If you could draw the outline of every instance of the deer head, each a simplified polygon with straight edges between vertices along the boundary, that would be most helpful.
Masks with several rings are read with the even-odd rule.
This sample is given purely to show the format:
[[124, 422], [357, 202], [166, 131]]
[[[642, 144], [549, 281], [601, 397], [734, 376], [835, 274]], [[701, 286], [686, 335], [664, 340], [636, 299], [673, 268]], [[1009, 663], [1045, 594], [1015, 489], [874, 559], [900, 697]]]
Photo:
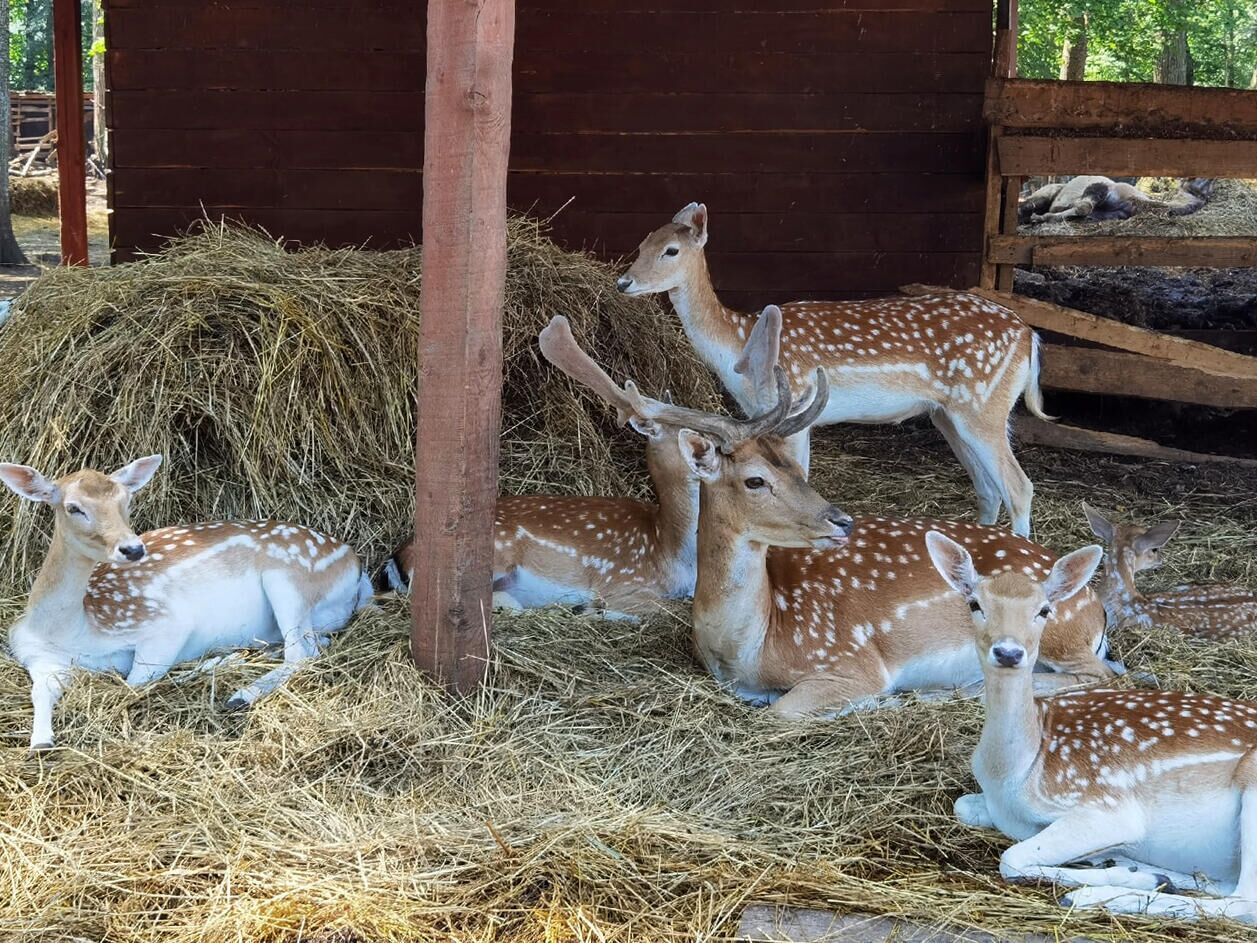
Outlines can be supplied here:
[[1180, 528], [1180, 521], [1163, 522], [1147, 528], [1136, 525], [1125, 525], [1112, 522], [1091, 506], [1084, 502], [1083, 509], [1093, 532], [1105, 544], [1105, 565], [1108, 572], [1130, 578], [1139, 572], [1159, 568], [1163, 563], [1161, 550]]
[[696, 266], [704, 266], [703, 249], [707, 241], [707, 210], [704, 204], [691, 203], [675, 215], [672, 221], [649, 234], [639, 245], [637, 257], [625, 274], [617, 280], [617, 288], [623, 293], [631, 295], [649, 294], [671, 291], [685, 283]]
[[937, 531], [930, 531], [926, 536], [927, 550], [936, 569], [950, 587], [965, 599], [972, 613], [978, 655], [985, 671], [1006, 669], [1032, 671], [1037, 661], [1044, 628], [1056, 606], [1072, 597], [1086, 586], [1100, 562], [1103, 549], [1094, 545], [1081, 548], [1057, 560], [1045, 581], [1039, 582], [1021, 572], [1013, 570], [982, 578], [976, 571], [971, 555], [964, 547]]
[[163, 460], [160, 455], [152, 455], [135, 461], [108, 475], [88, 469], [52, 481], [31, 466], [0, 463], [0, 480], [18, 495], [28, 500], [48, 504], [54, 509], [57, 535], [72, 549], [93, 560], [118, 563], [137, 562], [145, 556], [146, 547], [130, 526], [129, 511], [131, 496], [150, 481]]

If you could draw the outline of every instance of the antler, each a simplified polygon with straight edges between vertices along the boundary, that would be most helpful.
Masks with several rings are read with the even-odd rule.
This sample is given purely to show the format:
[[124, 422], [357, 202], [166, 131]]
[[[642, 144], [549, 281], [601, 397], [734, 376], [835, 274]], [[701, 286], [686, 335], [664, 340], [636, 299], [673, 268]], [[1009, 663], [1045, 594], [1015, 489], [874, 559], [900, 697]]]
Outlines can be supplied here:
[[641, 395], [632, 381], [626, 382], [625, 389], [633, 404], [633, 411], [638, 415], [675, 426], [682, 426], [713, 437], [723, 452], [729, 452], [740, 442], [772, 431], [788, 415], [792, 399], [788, 378], [782, 368], [774, 367], [778, 402], [764, 413], [746, 420], [738, 420], [702, 411], [660, 402]]
[[618, 421], [621, 426], [633, 415], [639, 415], [625, 390], [618, 386], [606, 373], [576, 342], [566, 317], [557, 314], [539, 334], [539, 346], [546, 359], [572, 379], [584, 386], [597, 396], [616, 408]]
[[823, 369], [818, 367], [815, 372], [814, 391], [811, 400], [805, 408], [785, 419], [773, 432], [784, 438], [798, 433], [811, 426], [822, 414], [827, 404], [829, 396], [828, 378]]

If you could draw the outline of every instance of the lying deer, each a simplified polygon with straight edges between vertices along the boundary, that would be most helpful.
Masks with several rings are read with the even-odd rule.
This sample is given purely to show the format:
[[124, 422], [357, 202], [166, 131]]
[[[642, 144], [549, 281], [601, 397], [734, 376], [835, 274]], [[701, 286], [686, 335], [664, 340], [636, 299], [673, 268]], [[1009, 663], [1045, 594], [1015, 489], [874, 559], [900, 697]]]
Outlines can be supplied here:
[[[1008, 437], [1009, 414], [1023, 395], [1029, 411], [1045, 419], [1039, 385], [1038, 341], [1034, 333], [1010, 309], [961, 291], [935, 295], [841, 302], [795, 302], [783, 306], [780, 356], [796, 396], [816, 369], [824, 371], [831, 393], [816, 423], [823, 425], [841, 422], [892, 423], [928, 414], [976, 485], [981, 523], [995, 524], [1002, 503], [1008, 507], [1014, 532], [1028, 537], [1033, 489], [1011, 449]], [[667, 292], [694, 347], [747, 414], [769, 408], [739, 370], [740, 352], [757, 319], [721, 305], [713, 288], [703, 251], [708, 239], [707, 207], [693, 202], [641, 243], [636, 260], [617, 284], [620, 291], [632, 295]], [[805, 429], [789, 447], [806, 474], [809, 457], [809, 433]]]
[[[554, 604], [597, 608], [607, 618], [634, 618], [655, 610], [660, 599], [690, 597], [695, 583], [698, 484], [680, 455], [675, 428], [634, 414], [622, 390], [591, 360], [569, 365], [557, 351], [575, 344], [567, 318], [558, 316], [539, 334], [542, 353], [616, 410], [620, 424], [627, 423], [646, 440], [647, 467], [659, 504], [628, 498], [530, 495], [501, 498], [496, 507], [493, 580], [494, 606], [513, 610], [538, 608]], [[386, 566], [386, 579], [395, 590], [406, 592], [414, 565], [415, 548], [413, 537], [396, 551]]]
[[245, 707], [283, 682], [372, 598], [371, 585], [355, 552], [348, 546], [305, 527], [274, 522], [233, 523], [223, 522], [158, 529], [137, 537], [128, 521], [131, 496], [150, 481], [162, 461], [159, 455], [139, 459], [109, 475], [88, 469], [52, 481], [30, 466], [0, 463], [0, 480], [21, 497], [50, 505], [55, 513], [54, 535], [24, 613], [9, 633], [12, 653], [31, 675], [34, 716], [30, 747], [40, 749], [53, 745], [52, 713], [73, 669], [121, 672], [134, 688], [164, 676], [177, 662], [200, 659], [212, 652], [284, 644], [284, 664], [230, 696], [229, 707]]
[[1174, 194], [1163, 199], [1147, 195], [1129, 183], [1117, 182], [1106, 176], [1074, 176], [1066, 182], [1046, 184], [1021, 200], [1018, 206], [1018, 219], [1021, 224], [1034, 224], [1072, 219], [1100, 221], [1127, 219], [1146, 212], [1159, 212], [1171, 216], [1182, 216], [1196, 212], [1205, 205], [1213, 189], [1214, 181], [1206, 178], [1183, 180]]
[[[629, 381], [621, 391], [633, 415], [675, 428], [684, 459], [701, 484], [697, 545], [698, 573], [693, 605], [694, 645], [698, 658], [716, 679], [741, 697], [789, 716], [830, 713], [863, 705], [881, 694], [964, 686], [981, 681], [981, 665], [974, 655], [966, 603], [952, 592], [925, 557], [924, 535], [929, 529], [942, 529], [972, 549], [986, 572], [1009, 571], [1045, 576], [1054, 559], [1043, 548], [1003, 530], [975, 525], [874, 517], [853, 520], [816, 493], [784, 446], [784, 437], [800, 432], [824, 412], [828, 391], [825, 370], [815, 372], [813, 397], [795, 413], [789, 381], [780, 366], [772, 366], [776, 395], [771, 409], [748, 420], [736, 420], [649, 399]], [[1044, 691], [1113, 675], [1121, 666], [1108, 662], [1102, 607], [1095, 595], [1085, 591], [1052, 618], [1040, 662], [1060, 674], [1042, 676]], [[591, 370], [591, 359], [567, 334], [548, 356], [573, 377]], [[767, 358], [753, 355], [746, 364], [749, 376], [764, 368]]]
[[[1192, 918], [1202, 915], [1257, 918], [1257, 705], [1210, 696], [1162, 691], [1091, 691], [1036, 702], [1031, 678], [1045, 632], [1057, 612], [1086, 585], [1101, 560], [1102, 548], [1087, 546], [1058, 560], [1044, 579], [1016, 571], [981, 577], [968, 550], [934, 531], [925, 538], [934, 567], [972, 610], [971, 632], [985, 679], [986, 720], [971, 766], [982, 792], [957, 799], [956, 816], [968, 826], [997, 829], [1018, 842], [1001, 854], [1000, 873], [1009, 880], [1038, 880], [1079, 887], [1061, 902], [1078, 907], [1102, 906], [1112, 911]], [[1225, 884], [1220, 898], [1195, 898], [1172, 892], [1175, 884], [1199, 890]]]
[[1225, 584], [1186, 585], [1148, 595], [1138, 591], [1135, 580], [1137, 573], [1162, 566], [1161, 549], [1177, 531], [1179, 522], [1160, 523], [1149, 528], [1113, 523], [1084, 502], [1084, 510], [1094, 534], [1105, 543], [1104, 573], [1101, 585], [1101, 594], [1110, 626], [1169, 626], [1196, 637], [1215, 640], [1252, 634], [1257, 628], [1257, 592]]

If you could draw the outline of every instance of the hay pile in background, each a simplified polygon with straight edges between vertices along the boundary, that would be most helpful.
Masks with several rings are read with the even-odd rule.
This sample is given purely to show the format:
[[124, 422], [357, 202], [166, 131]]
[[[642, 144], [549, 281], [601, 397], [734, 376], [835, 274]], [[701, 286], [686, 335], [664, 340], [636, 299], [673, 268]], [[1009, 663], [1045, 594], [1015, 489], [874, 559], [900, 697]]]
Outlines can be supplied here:
[[[977, 702], [935, 704], [806, 724], [785, 723], [727, 697], [690, 659], [688, 611], [681, 606], [637, 627], [552, 611], [499, 621], [489, 682], [474, 698], [452, 703], [425, 683], [407, 660], [405, 609], [393, 602], [362, 616], [329, 653], [247, 714], [225, 714], [218, 707], [229, 692], [270, 666], [257, 660], [210, 680], [177, 675], [135, 694], [113, 677], [76, 680], [59, 713], [59, 752], [26, 759], [27, 681], [16, 665], [0, 663], [0, 867], [9, 901], [0, 911], [0, 938], [109, 940], [124, 943], [495, 941], [546, 943], [728, 939], [749, 900], [881, 913], [1016, 936], [1037, 930], [1051, 938], [1158, 943], [1233, 943], [1240, 931], [1232, 924], [1179, 925], [1066, 912], [1048, 887], [1009, 887], [998, 878], [998, 856], [1007, 839], [957, 824], [951, 802], [972, 786], [967, 764], [983, 718]], [[1020, 454], [1037, 487], [1035, 518], [1040, 540], [1062, 551], [1089, 541], [1078, 502], [1086, 498], [1129, 519], [1188, 518], [1159, 578], [1257, 577], [1257, 477], [1247, 470], [1162, 465], [1022, 448]], [[971, 515], [972, 489], [932, 427], [917, 422], [903, 429], [848, 426], [822, 432], [813, 451], [814, 479], [822, 492], [855, 513], [890, 507], [904, 514]], [[1117, 653], [1173, 686], [1257, 699], [1257, 643], [1202, 645], [1166, 631], [1116, 637]]]
[[[22, 296], [0, 339], [0, 457], [60, 474], [85, 466], [109, 469], [139, 455], [161, 452], [167, 463], [136, 505], [138, 527], [211, 519], [267, 516], [298, 520], [349, 540], [374, 563], [408, 529], [413, 507], [413, 399], [416, 382], [419, 320], [420, 251], [285, 250], [262, 233], [211, 225], [145, 261], [103, 269], [59, 268], [48, 271]], [[652, 299], [629, 299], [614, 290], [615, 270], [593, 258], [559, 250], [536, 220], [514, 219], [510, 225], [504, 332], [505, 367], [502, 484], [506, 491], [622, 492], [641, 488], [641, 441], [614, 430], [613, 416], [540, 359], [535, 336], [554, 313], [567, 314], [578, 338], [596, 338], [591, 350], [615, 377], [633, 376], [647, 391], [669, 388], [698, 403], [716, 403], [716, 389], [672, 317]], [[2, 577], [11, 585], [28, 578], [45, 549], [47, 516], [11, 500], [0, 503], [0, 528], [11, 540]]]
[[10, 206], [12, 214], [22, 216], [57, 217], [59, 204], [57, 180], [56, 176], [24, 177], [10, 176]]
[[[1127, 220], [1091, 221], [1074, 220], [1020, 226], [1018, 232], [1031, 235], [1105, 235], [1186, 237], [1195, 236], [1257, 236], [1257, 191], [1247, 181], [1218, 179], [1207, 204], [1195, 213], [1179, 217], [1169, 217], [1163, 212], [1146, 212]], [[1159, 196], [1165, 196], [1165, 181], [1161, 178], [1142, 178], [1139, 183], [1141, 190]]]

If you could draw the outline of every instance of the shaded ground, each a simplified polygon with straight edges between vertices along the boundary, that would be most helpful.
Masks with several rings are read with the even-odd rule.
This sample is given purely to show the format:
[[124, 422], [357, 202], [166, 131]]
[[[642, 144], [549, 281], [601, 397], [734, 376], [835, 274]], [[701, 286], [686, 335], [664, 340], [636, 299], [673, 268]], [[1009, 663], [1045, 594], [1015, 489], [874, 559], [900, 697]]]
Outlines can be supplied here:
[[[15, 297], [39, 275], [41, 268], [58, 264], [60, 259], [60, 225], [57, 216], [15, 216], [13, 218], [13, 228], [18, 241], [31, 264], [26, 266], [0, 266], [0, 299]], [[94, 181], [89, 185], [87, 202], [89, 245], [89, 262], [93, 265], [108, 264], [108, 226], [103, 181]]]

